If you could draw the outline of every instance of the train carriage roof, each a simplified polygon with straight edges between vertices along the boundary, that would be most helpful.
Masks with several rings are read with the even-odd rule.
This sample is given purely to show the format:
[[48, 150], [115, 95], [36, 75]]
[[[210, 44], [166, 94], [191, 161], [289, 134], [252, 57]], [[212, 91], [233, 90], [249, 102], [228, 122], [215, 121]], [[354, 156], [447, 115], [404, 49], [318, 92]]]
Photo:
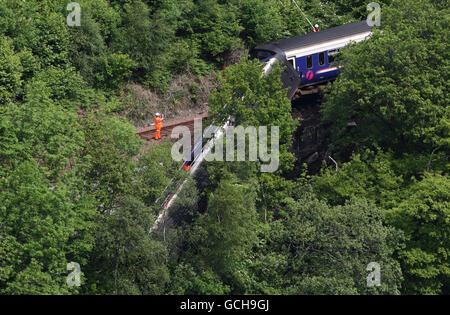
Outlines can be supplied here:
[[266, 44], [255, 47], [256, 50], [273, 50], [277, 48], [285, 52], [291, 50], [314, 45], [358, 34], [370, 32], [372, 28], [367, 23], [364, 19], [364, 21], [347, 24], [319, 31], [297, 36], [291, 38], [283, 39]]

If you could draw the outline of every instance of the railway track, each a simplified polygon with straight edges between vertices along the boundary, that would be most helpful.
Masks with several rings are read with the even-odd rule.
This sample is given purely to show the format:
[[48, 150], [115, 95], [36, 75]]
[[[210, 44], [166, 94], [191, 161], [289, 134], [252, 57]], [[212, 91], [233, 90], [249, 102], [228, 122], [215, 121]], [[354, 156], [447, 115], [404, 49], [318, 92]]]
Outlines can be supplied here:
[[[223, 136], [223, 132], [228, 128], [229, 122], [228, 120], [222, 128], [211, 125], [206, 128], [212, 128], [214, 136], [209, 139], [202, 139], [198, 142], [194, 144], [193, 152], [199, 152], [199, 154], [195, 156], [193, 161], [186, 161], [181, 165], [180, 169], [183, 169], [186, 164], [190, 166], [187, 171], [192, 175], [194, 174], [203, 161], [206, 155], [208, 155], [216, 141]], [[176, 182], [172, 179], [170, 184], [165, 188], [160, 198], [155, 201], [161, 208], [153, 226], [149, 232], [157, 230], [167, 215], [170, 207], [173, 203], [182, 189], [187, 180], [187, 179]], [[171, 121], [163, 124], [161, 131], [161, 139], [170, 138], [173, 129], [178, 126], [187, 126], [190, 130], [192, 135], [194, 135], [194, 123], [195, 119], [200, 119], [207, 118], [209, 114], [201, 114], [196, 116], [192, 116], [184, 119]], [[154, 125], [152, 125], [147, 127], [136, 130], [136, 134], [147, 141], [149, 144], [158, 141], [154, 139], [156, 129]]]
[[[166, 122], [164, 120], [161, 132], [161, 139], [170, 138], [173, 129], [178, 126], [187, 126], [191, 131], [192, 134], [194, 130], [194, 120], [199, 119], [208, 118], [208, 113], [193, 116], [183, 119], [170, 121]], [[136, 134], [137, 134], [143, 139], [149, 141], [157, 141], [154, 138], [156, 131], [155, 125], [150, 125], [150, 126], [142, 128], [136, 130]]]

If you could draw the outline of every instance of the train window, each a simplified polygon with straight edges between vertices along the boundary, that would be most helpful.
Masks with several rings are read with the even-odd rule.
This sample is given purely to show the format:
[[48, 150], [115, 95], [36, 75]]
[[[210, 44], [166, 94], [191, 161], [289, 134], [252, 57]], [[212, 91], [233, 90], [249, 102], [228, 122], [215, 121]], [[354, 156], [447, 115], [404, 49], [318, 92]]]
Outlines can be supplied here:
[[260, 61], [265, 59], [275, 54], [273, 53], [275, 52], [263, 50], [255, 50], [253, 53], [253, 57], [259, 59]]
[[325, 56], [324, 52], [320, 52], [322, 53], [319, 53], [319, 65], [324, 65], [325, 63]]
[[312, 55], [310, 55], [306, 57], [306, 64], [307, 68], [312, 68]]
[[328, 52], [328, 61], [330, 65], [336, 65], [338, 64], [340, 59], [341, 59], [341, 55], [340, 51], [336, 49], [337, 50], [332, 50]]

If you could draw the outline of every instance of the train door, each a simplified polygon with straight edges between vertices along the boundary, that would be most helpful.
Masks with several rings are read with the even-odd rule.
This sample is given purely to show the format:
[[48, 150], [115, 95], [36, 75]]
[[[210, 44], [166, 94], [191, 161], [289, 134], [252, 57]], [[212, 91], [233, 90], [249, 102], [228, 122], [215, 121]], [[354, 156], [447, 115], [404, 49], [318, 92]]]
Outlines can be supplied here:
[[293, 57], [287, 58], [287, 68], [283, 71], [282, 76], [283, 88], [288, 87], [289, 87], [287, 96], [290, 100], [294, 96], [300, 83], [300, 78], [297, 71], [297, 67], [295, 57], [294, 55]]
[[304, 56], [297, 58], [296, 59], [296, 70], [299, 75], [301, 79], [301, 85], [309, 84], [314, 82], [315, 73], [313, 55], [307, 55], [309, 56]]
[[328, 68], [327, 57], [327, 52], [325, 51], [326, 52], [321, 52], [317, 54], [315, 54], [316, 58], [316, 62], [315, 64], [316, 66], [315, 71], [316, 69], [315, 74], [316, 78], [314, 79], [317, 81], [321, 81], [325, 79], [326, 79], [326, 71], [323, 70], [326, 70]]

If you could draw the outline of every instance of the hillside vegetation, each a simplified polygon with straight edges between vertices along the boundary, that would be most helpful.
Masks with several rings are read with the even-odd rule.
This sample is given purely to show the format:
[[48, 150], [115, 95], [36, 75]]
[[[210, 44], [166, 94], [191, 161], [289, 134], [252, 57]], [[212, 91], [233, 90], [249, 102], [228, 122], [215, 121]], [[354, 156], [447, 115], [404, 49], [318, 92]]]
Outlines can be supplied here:
[[[320, 174], [309, 174], [306, 169], [293, 180], [285, 175], [293, 169], [295, 158], [290, 149], [297, 122], [290, 116], [291, 104], [284, 94], [277, 70], [262, 78], [261, 65], [245, 56], [251, 46], [308, 32], [311, 28], [290, 0], [78, 0], [81, 10], [80, 26], [67, 25], [67, 0], [1, 0], [0, 13], [0, 294], [450, 294], [450, 184], [449, 180], [450, 114], [449, 105], [450, 59], [448, 47], [450, 12], [447, 1], [380, 0], [382, 20], [371, 39], [343, 50], [344, 71], [324, 95], [326, 100], [321, 106], [322, 119], [333, 126], [333, 155], [339, 167], [325, 162]], [[175, 225], [163, 236], [149, 231], [160, 208], [155, 202], [169, 183], [187, 176], [170, 157], [171, 142], [164, 141], [143, 153], [144, 142], [135, 135], [135, 120], [152, 119], [142, 116], [148, 104], [131, 104], [130, 97], [136, 84], [166, 99], [177, 100], [177, 96], [165, 98], [178, 81], [187, 84], [194, 107], [197, 99], [209, 97], [210, 115], [218, 119], [231, 115], [243, 126], [280, 126], [280, 168], [274, 173], [260, 173], [260, 162], [207, 162], [196, 181], [190, 178], [170, 214]], [[298, 2], [305, 14], [323, 29], [367, 18], [366, 0], [314, 0]], [[381, 265], [381, 286], [368, 287], [366, 267], [372, 261]], [[68, 262], [76, 262], [82, 267], [81, 286], [67, 286]], [[216, 87], [208, 97], [197, 85], [205, 78], [214, 77]], [[356, 128], [343, 128], [353, 120]]]

